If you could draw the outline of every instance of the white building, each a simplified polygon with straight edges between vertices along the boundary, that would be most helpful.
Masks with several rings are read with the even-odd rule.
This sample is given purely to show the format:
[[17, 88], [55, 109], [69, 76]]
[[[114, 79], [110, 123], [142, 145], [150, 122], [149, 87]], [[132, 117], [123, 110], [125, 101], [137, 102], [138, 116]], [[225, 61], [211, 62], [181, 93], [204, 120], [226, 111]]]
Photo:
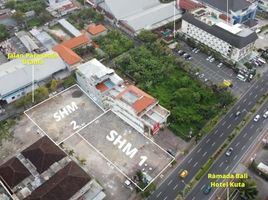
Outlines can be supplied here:
[[24, 64], [22, 62], [23, 59], [15, 59], [1, 65], [0, 66], [0, 102], [5, 103], [10, 103], [20, 98], [28, 93], [32, 90], [32, 83], [34, 82], [35, 86], [35, 90], [37, 88], [40, 82], [44, 81], [63, 71], [66, 69], [66, 65], [56, 52], [52, 51], [49, 51], [44, 54], [53, 54], [57, 56], [56, 58], [46, 58], [38, 59], [43, 61], [43, 64], [38, 64], [34, 65]]
[[142, 133], [155, 134], [159, 131], [160, 128], [166, 124], [168, 116], [170, 115], [170, 112], [161, 106], [159, 105], [158, 101], [148, 94], [144, 92], [138, 88], [132, 85], [123, 84], [124, 82], [114, 71], [114, 70], [106, 67], [97, 60], [94, 59], [77, 67], [76, 75], [79, 84], [90, 96], [96, 102], [105, 109], [111, 109], [123, 119], [133, 126], [137, 130]]
[[258, 5], [259, 9], [264, 10], [262, 11], [268, 12], [268, 0], [259, 0], [258, 3]]
[[185, 13], [182, 18], [182, 22], [181, 31], [189, 37], [194, 39], [199, 42], [206, 45], [211, 48], [218, 52], [224, 57], [228, 59], [236, 62], [250, 54], [253, 51], [254, 43], [258, 37], [256, 33], [249, 29], [244, 27], [240, 24], [232, 25], [227, 24], [222, 20], [212, 16], [210, 12], [203, 8], [201, 8], [196, 10], [192, 13]]

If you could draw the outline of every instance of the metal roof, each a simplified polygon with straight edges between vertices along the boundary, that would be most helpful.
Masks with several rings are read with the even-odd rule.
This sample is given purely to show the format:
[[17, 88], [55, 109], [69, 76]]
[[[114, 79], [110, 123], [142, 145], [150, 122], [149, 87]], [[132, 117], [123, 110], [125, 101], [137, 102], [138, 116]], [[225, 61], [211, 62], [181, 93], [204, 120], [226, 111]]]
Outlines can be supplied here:
[[229, 10], [236, 11], [244, 9], [250, 6], [251, 4], [251, 3], [245, 0], [198, 0], [201, 2], [209, 5], [218, 9], [222, 11], [227, 12], [227, 5], [228, 3]]
[[234, 34], [220, 27], [215, 24], [211, 26], [203, 22], [198, 19], [196, 19], [193, 15], [189, 13], [185, 13], [182, 17], [182, 19], [209, 33], [239, 49], [243, 48], [244, 47], [253, 42], [255, 42], [258, 37], [256, 33], [252, 31], [246, 31], [248, 34], [242, 38], [241, 33], [237, 34]]

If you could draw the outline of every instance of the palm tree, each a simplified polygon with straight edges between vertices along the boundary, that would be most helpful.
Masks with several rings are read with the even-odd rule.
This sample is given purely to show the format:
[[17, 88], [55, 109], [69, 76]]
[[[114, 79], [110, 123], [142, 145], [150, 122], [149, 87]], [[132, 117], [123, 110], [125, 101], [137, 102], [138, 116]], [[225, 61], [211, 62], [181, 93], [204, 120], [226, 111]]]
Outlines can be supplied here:
[[242, 187], [238, 188], [238, 189], [240, 193], [240, 197], [242, 197], [248, 200], [252, 200], [256, 199], [258, 192], [257, 188], [256, 183], [253, 179], [249, 178], [247, 179], [243, 179], [239, 180], [244, 183], [245, 183], [245, 187]]

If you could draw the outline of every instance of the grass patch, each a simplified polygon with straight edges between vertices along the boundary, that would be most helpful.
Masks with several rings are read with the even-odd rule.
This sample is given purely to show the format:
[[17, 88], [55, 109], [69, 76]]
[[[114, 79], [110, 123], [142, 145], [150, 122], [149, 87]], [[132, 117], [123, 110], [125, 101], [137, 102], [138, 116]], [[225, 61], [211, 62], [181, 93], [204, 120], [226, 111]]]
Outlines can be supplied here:
[[15, 125], [16, 124], [16, 120], [14, 119], [8, 119], [8, 120], [0, 122], [0, 145], [1, 145], [3, 140], [6, 139], [10, 138], [11, 136], [11, 130], [10, 132], [11, 127]]

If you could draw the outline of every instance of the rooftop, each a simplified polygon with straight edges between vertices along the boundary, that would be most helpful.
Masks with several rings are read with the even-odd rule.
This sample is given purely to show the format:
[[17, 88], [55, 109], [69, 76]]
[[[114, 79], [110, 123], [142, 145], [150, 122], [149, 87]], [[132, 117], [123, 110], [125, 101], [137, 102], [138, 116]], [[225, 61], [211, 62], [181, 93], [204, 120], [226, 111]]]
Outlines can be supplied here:
[[[75, 37], [81, 36], [81, 32], [77, 29], [65, 19], [61, 19], [57, 21], [69, 32]], [[71, 1], [68, 3], [72, 5]]]
[[240, 49], [255, 41], [258, 37], [257, 34], [249, 29], [238, 27], [241, 25], [236, 25], [232, 26], [222, 23], [218, 20], [214, 18], [214, 20], [211, 16], [210, 18], [201, 16], [202, 17], [196, 17], [190, 13], [186, 12], [183, 16], [182, 19], [198, 27], [228, 43], [235, 47]]
[[122, 100], [128, 104], [132, 106], [132, 107], [135, 111], [138, 114], [145, 110], [146, 108], [155, 103], [156, 103], [156, 100], [151, 96], [133, 85], [130, 85], [122, 92], [117, 96], [117, 98]]
[[105, 25], [104, 27], [102, 24], [97, 25], [93, 24], [91, 25], [89, 25], [87, 31], [92, 35], [96, 35], [105, 31], [106, 31]]
[[226, 7], [227, 3], [229, 7], [229, 10], [236, 11], [242, 10], [250, 6], [251, 3], [246, 0], [199, 0], [199, 2], [207, 4], [222, 11], [226, 12], [227, 8]]
[[84, 186], [90, 181], [90, 178], [87, 173], [82, 170], [74, 161], [72, 161], [69, 163], [62, 169], [53, 176], [47, 181], [31, 193], [32, 194], [25, 199], [26, 200], [68, 200], [74, 195]]
[[0, 181], [1, 179], [11, 188], [15, 187], [17, 185], [26, 178], [32, 174], [27, 170], [27, 168], [16, 158], [14, 157], [12, 158], [0, 166]]
[[62, 45], [66, 47], [66, 48], [70, 48], [71, 49], [79, 47], [79, 46], [88, 44], [90, 42], [89, 38], [85, 35], [80, 35], [80, 36], [72, 38], [69, 40], [65, 41], [62, 43], [60, 44]]
[[23, 151], [22, 152], [23, 156], [30, 160], [34, 165], [37, 169], [38, 172], [41, 173], [48, 169], [52, 164], [60, 160], [66, 156], [66, 154], [58, 147], [47, 137], [45, 136], [33, 144]]

